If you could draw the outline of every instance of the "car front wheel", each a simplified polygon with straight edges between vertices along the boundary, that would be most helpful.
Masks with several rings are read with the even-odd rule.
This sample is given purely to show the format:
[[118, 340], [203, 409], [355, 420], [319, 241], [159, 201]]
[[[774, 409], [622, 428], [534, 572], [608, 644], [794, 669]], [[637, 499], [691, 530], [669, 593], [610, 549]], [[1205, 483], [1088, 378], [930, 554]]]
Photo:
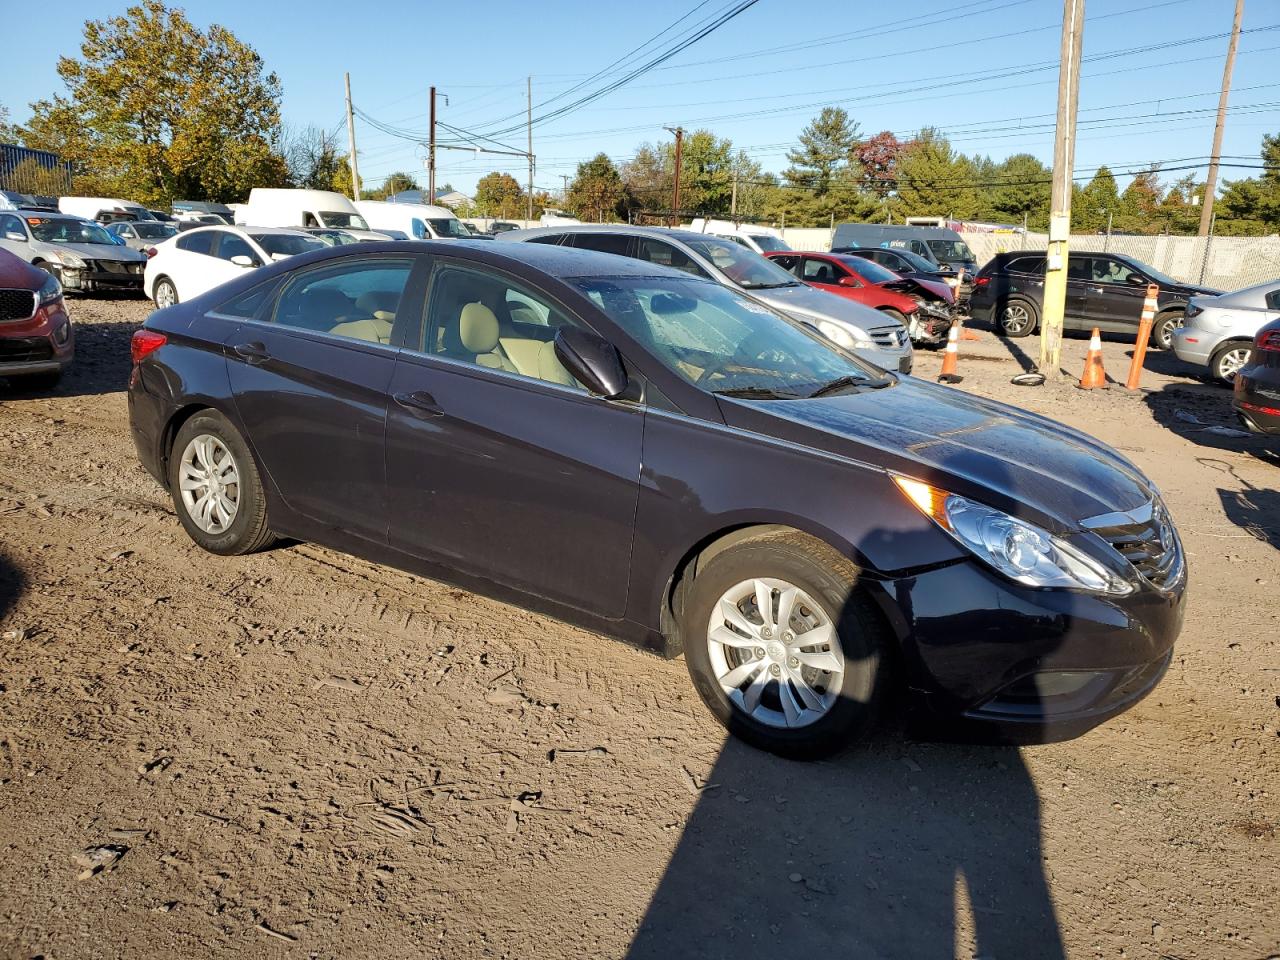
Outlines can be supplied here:
[[168, 464], [171, 494], [181, 523], [193, 540], [208, 552], [223, 555], [239, 555], [263, 549], [275, 539], [267, 523], [267, 507], [260, 475], [247, 445], [235, 427], [221, 414], [213, 410], [206, 410], [190, 418], [179, 430], [173, 444]]
[[1182, 326], [1184, 322], [1184, 314], [1180, 312], [1173, 312], [1157, 317], [1155, 323], [1152, 335], [1152, 341], [1161, 350], [1172, 350], [1174, 331]]
[[824, 544], [798, 533], [778, 533], [737, 544], [714, 556], [691, 583], [681, 617], [687, 667], [701, 699], [728, 730], [754, 746], [791, 758], [811, 760], [843, 748], [872, 722], [876, 714], [885, 644], [884, 629], [873, 606], [859, 585], [857, 567]]

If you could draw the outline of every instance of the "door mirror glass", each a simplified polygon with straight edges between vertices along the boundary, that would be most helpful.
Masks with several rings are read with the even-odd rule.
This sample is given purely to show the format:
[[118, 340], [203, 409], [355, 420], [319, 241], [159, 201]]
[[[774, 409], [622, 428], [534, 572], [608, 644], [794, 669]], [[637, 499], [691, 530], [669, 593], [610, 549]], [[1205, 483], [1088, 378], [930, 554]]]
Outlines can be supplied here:
[[243, 268], [249, 268], [255, 266], [253, 258], [247, 255], [239, 254], [231, 257], [229, 262]]
[[1131, 272], [1125, 278], [1125, 280], [1128, 284], [1138, 286], [1144, 286], [1149, 282], [1146, 278], [1135, 272]]
[[609, 398], [617, 397], [624, 392], [628, 384], [628, 379], [616, 348], [598, 335], [580, 328], [564, 327], [557, 332], [554, 341], [554, 350], [557, 358], [564, 367], [570, 373], [592, 393]]
[[4, 235], [7, 240], [18, 242], [23, 242], [27, 239], [22, 233], [12, 230], [8, 230]]

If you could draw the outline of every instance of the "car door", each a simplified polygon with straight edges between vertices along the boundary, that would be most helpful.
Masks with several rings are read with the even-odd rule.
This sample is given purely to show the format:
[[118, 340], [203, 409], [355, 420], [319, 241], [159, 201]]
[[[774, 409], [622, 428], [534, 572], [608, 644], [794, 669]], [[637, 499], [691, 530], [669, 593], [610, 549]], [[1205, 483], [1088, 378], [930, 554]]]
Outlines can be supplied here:
[[6, 213], [0, 213], [0, 248], [26, 260], [30, 260], [29, 240], [25, 225], [20, 217], [14, 214]]
[[327, 531], [330, 542], [340, 545], [350, 537], [385, 543], [387, 521], [384, 446], [388, 386], [395, 366], [397, 329], [403, 324], [416, 324], [426, 267], [425, 260], [402, 254], [351, 256], [322, 261], [287, 276], [277, 293], [252, 320], [243, 323], [228, 341], [228, 370], [236, 406], [259, 462], [290, 510]]
[[624, 613], [641, 459], [643, 408], [635, 402], [606, 400], [589, 394], [556, 362], [552, 342], [559, 326], [587, 325], [538, 287], [493, 268], [437, 258], [421, 335], [399, 355], [391, 385], [387, 427], [387, 471], [391, 545], [405, 552], [605, 617], [618, 618]]
[[803, 258], [796, 254], [783, 254], [768, 258], [773, 262], [799, 279]]
[[[848, 289], [839, 285], [840, 277], [848, 275], [840, 268], [826, 259], [811, 257], [805, 257], [802, 264], [800, 278], [806, 282], [818, 288], [831, 292], [842, 293]], [[861, 282], [857, 282], [853, 285], [861, 286]]]
[[177, 290], [179, 299], [185, 301], [204, 293], [223, 283], [240, 275], [241, 268], [217, 256], [217, 249], [220, 237], [228, 231], [200, 229], [186, 233], [177, 238], [172, 262], [165, 267]]
[[1091, 275], [1091, 258], [1080, 253], [1068, 256], [1068, 264], [1064, 312], [1064, 329], [1084, 329], [1091, 326], [1088, 316], [1087, 301]]
[[1128, 332], [1135, 331], [1140, 320], [1146, 289], [1147, 278], [1125, 261], [1103, 254], [1095, 254], [1089, 257], [1089, 278], [1084, 293], [1084, 313], [1090, 326], [1097, 326], [1104, 330]]

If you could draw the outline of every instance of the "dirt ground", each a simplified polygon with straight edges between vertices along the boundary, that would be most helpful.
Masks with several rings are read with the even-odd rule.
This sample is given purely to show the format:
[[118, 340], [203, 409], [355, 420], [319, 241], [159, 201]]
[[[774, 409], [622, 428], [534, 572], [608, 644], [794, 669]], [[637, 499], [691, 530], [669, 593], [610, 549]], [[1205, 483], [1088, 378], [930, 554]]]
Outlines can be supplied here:
[[[1280, 954], [1280, 446], [1206, 429], [1232, 426], [1226, 389], [1202, 382], [1169, 355], [1152, 355], [1142, 394], [1011, 387], [1018, 351], [990, 336], [964, 347], [962, 388], [1024, 405], [1090, 431], [1124, 451], [1159, 483], [1186, 542], [1192, 574], [1189, 614], [1167, 679], [1137, 708], [1077, 741], [1022, 750], [913, 743], [889, 733], [822, 764], [792, 764], [726, 741], [693, 694], [683, 666], [520, 610], [304, 543], [237, 560], [205, 556], [184, 535], [165, 496], [137, 464], [127, 430], [128, 335], [148, 311], [143, 301], [75, 300], [79, 361], [54, 396], [29, 397], [0, 386], [0, 949], [2, 957], [655, 957], [1073, 957], [1262, 958]], [[1122, 380], [1128, 347], [1106, 343], [1107, 371]], [[1078, 374], [1085, 341], [1067, 340], [1067, 365]], [[922, 352], [916, 372], [935, 377], [940, 357]]]

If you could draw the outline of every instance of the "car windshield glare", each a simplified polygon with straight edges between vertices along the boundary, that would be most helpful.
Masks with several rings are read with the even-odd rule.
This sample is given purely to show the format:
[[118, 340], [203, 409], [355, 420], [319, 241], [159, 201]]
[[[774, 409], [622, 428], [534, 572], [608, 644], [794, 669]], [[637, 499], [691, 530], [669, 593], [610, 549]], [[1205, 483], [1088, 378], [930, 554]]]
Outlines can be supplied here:
[[27, 222], [34, 237], [39, 241], [53, 243], [118, 245], [118, 241], [103, 227], [95, 223], [66, 218], [41, 218], [29, 217]]
[[971, 262], [975, 260], [974, 255], [963, 241], [932, 239], [927, 241], [927, 245], [935, 257], [942, 262], [959, 261]]
[[770, 252], [779, 251], [787, 251], [791, 250], [790, 246], [780, 239], [771, 235], [765, 234], [752, 234], [751, 238], [759, 246], [762, 251]]
[[434, 218], [427, 221], [437, 236], [467, 239], [471, 237], [470, 233], [464, 228], [459, 220], [452, 218]]
[[803, 399], [835, 381], [850, 378], [850, 384], [884, 385], [883, 375], [804, 328], [751, 299], [720, 285], [692, 278], [583, 278], [571, 281], [625, 331], [647, 347], [670, 370], [689, 383], [712, 392], [747, 397]]
[[319, 216], [324, 226], [334, 228], [347, 228], [367, 230], [369, 225], [360, 214], [341, 212], [321, 211]]
[[251, 236], [263, 249], [270, 256], [291, 256], [326, 248], [326, 244], [316, 238], [298, 236], [287, 234], [252, 234]]
[[165, 239], [178, 233], [175, 227], [161, 222], [138, 222], [133, 225], [135, 231], [140, 238], [149, 239]]
[[690, 248], [710, 261], [736, 284], [746, 289], [761, 289], [773, 287], [798, 285], [798, 281], [785, 270], [753, 251], [736, 243], [708, 237], [681, 238]]
[[926, 273], [934, 273], [940, 268], [914, 252], [898, 248], [893, 248], [893, 252], [907, 261], [913, 270]]

